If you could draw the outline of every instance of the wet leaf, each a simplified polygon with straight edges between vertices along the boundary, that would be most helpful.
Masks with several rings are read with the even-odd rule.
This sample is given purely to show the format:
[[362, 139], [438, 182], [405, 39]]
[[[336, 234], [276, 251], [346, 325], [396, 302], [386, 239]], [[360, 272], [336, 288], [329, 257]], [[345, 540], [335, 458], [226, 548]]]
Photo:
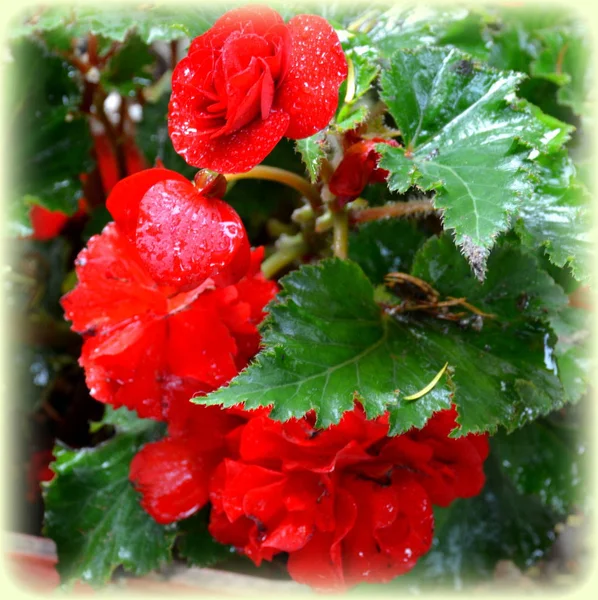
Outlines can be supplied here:
[[362, 30], [366, 32], [376, 48], [384, 55], [390, 57], [398, 48], [413, 48], [423, 45], [445, 46], [458, 48], [480, 58], [488, 56], [483, 33], [488, 16], [479, 10], [468, 10], [460, 7], [452, 8], [421, 6], [410, 8], [397, 5], [371, 17]]
[[514, 73], [502, 73], [472, 61], [470, 57], [455, 50], [426, 48], [414, 51], [400, 51], [394, 54], [390, 69], [382, 73], [382, 96], [401, 131], [405, 147], [377, 146], [382, 158], [380, 166], [390, 171], [389, 188], [403, 193], [414, 185], [425, 190], [436, 190], [434, 205], [443, 211], [444, 228], [454, 231], [456, 240], [479, 278], [483, 280], [488, 252], [499, 233], [508, 230], [511, 215], [534, 192], [530, 170], [530, 150], [541, 152], [553, 151], [567, 139], [571, 127], [541, 113], [538, 109], [516, 99], [515, 90], [522, 77]]
[[508, 435], [501, 431], [492, 440], [493, 446], [497, 451], [500, 458], [500, 467], [522, 494], [532, 494], [538, 497], [542, 503], [562, 517], [566, 517], [573, 509], [575, 505], [580, 506], [584, 504], [587, 485], [587, 444], [584, 440], [581, 427], [583, 414], [579, 407], [568, 407], [564, 414], [558, 412], [537, 420]]
[[69, 584], [79, 579], [96, 587], [107, 583], [115, 569], [121, 566], [134, 575], [141, 575], [158, 568], [169, 562], [174, 535], [170, 529], [157, 524], [142, 508], [137, 494], [128, 479], [130, 462], [142, 445], [156, 438], [156, 429], [150, 424], [141, 429], [123, 433], [96, 447], [73, 450], [59, 446], [53, 450], [57, 461], [51, 466], [57, 475], [48, 486], [45, 498], [46, 506], [45, 533], [55, 541], [58, 555], [57, 568], [63, 583]]
[[[466, 295], [497, 318], [484, 320], [481, 332], [477, 319], [458, 324], [416, 314], [387, 315], [374, 302], [374, 288], [354, 262], [331, 259], [314, 266], [305, 266], [283, 278], [278, 301], [269, 305], [269, 316], [263, 328], [263, 348], [254, 362], [227, 386], [194, 402], [229, 406], [242, 402], [249, 408], [272, 404], [271, 418], [285, 420], [314, 410], [322, 428], [339, 421], [345, 411], [352, 409], [355, 398], [361, 402], [370, 418], [389, 410], [393, 435], [424, 424], [433, 412], [457, 403], [461, 433], [495, 431], [499, 424], [511, 430], [562, 405], [563, 388], [555, 372], [554, 362], [546, 361], [546, 348], [554, 343], [554, 333], [536, 317], [559, 307], [567, 298], [548, 276], [536, 272], [536, 259], [509, 246], [497, 249], [509, 255], [510, 269], [501, 268], [499, 254], [496, 276], [490, 274], [484, 287], [477, 282], [456, 249], [446, 250], [447, 238], [424, 245], [414, 263], [414, 274], [423, 274], [427, 261], [432, 284], [441, 289], [450, 281], [456, 282], [450, 289], [454, 296]], [[405, 402], [403, 398], [424, 389], [448, 360], [449, 371], [428, 394], [414, 402]], [[521, 280], [526, 280], [531, 302], [520, 305]], [[444, 243], [441, 254], [431, 246]], [[489, 274], [495, 269], [491, 260]]]
[[538, 182], [531, 197], [520, 209], [520, 222], [516, 224], [516, 228], [523, 242], [530, 247], [544, 247], [549, 259], [558, 267], [569, 266], [575, 278], [588, 283], [590, 276], [590, 266], [593, 262], [594, 246], [594, 238], [592, 232], [591, 195], [585, 187], [576, 180], [574, 166], [565, 151], [552, 155], [538, 157], [534, 169]]

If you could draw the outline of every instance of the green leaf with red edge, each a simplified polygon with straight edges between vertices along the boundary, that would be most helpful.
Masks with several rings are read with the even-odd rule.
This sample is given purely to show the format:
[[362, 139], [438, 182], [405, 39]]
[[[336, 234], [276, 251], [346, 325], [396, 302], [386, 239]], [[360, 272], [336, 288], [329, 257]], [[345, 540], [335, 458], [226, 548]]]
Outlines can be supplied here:
[[[535, 257], [510, 244], [501, 245], [490, 257], [488, 281], [482, 286], [471, 274], [466, 262], [447, 236], [427, 242], [416, 255], [412, 274], [425, 278], [443, 294], [467, 298], [480, 309], [497, 317], [484, 320], [481, 332], [476, 319], [458, 324], [420, 315], [384, 313], [374, 300], [374, 288], [354, 262], [330, 259], [313, 266], [305, 266], [283, 278], [278, 301], [268, 305], [269, 316], [263, 326], [263, 349], [253, 363], [226, 386], [193, 402], [229, 406], [243, 402], [248, 409], [271, 404], [273, 419], [287, 420], [314, 410], [321, 428], [337, 422], [359, 400], [370, 418], [389, 411], [393, 436], [414, 427], [422, 427], [433, 412], [449, 407], [452, 400], [458, 406], [460, 428], [457, 435], [482, 431], [495, 431], [499, 424], [511, 430], [562, 405], [563, 387], [546, 356], [556, 338], [544, 319], [566, 303], [566, 296], [547, 274], [540, 270]], [[450, 365], [446, 375], [426, 394], [415, 402], [403, 399], [427, 386], [447, 361]], [[523, 305], [520, 299], [524, 290], [529, 300]]]
[[534, 154], [557, 151], [568, 138], [572, 128], [542, 113], [535, 107], [516, 98], [515, 91], [522, 78], [520, 74], [497, 71], [474, 61], [467, 55], [453, 49], [423, 48], [414, 51], [400, 50], [393, 55], [390, 68], [383, 72], [381, 95], [401, 131], [404, 147], [377, 146], [382, 158], [379, 165], [390, 172], [389, 185], [391, 190], [403, 192], [415, 185], [424, 190], [435, 190], [434, 207], [442, 210], [444, 227], [454, 231], [456, 240], [479, 278], [483, 279], [488, 253], [498, 234], [509, 229], [511, 215], [533, 194], [533, 176], [530, 170]]
[[80, 580], [97, 587], [106, 584], [117, 567], [121, 566], [133, 574], [139, 575], [158, 569], [170, 561], [174, 535], [173, 528], [159, 525], [141, 507], [138, 494], [129, 481], [129, 465], [134, 455], [144, 444], [154, 440], [161, 435], [162, 427], [154, 422], [138, 420], [143, 425], [126, 430], [96, 447], [73, 450], [59, 445], [53, 450], [56, 460], [51, 467], [57, 476], [48, 484], [45, 496], [46, 509], [44, 531], [56, 543], [58, 558], [57, 569], [64, 585]]

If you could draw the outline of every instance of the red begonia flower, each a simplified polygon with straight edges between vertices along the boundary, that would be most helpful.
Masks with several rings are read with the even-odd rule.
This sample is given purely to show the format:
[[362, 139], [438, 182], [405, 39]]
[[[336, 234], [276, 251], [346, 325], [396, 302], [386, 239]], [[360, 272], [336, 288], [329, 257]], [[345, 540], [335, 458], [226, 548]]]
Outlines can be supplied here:
[[136, 410], [141, 417], [164, 419], [173, 405], [188, 401], [193, 394], [210, 390], [230, 380], [247, 362], [259, 346], [259, 335], [256, 327], [262, 316], [263, 303], [268, 301], [276, 294], [277, 284], [264, 279], [259, 270], [263, 249], [254, 251], [250, 265], [239, 287], [231, 286], [215, 289], [211, 280], [188, 292], [178, 293], [175, 288], [160, 286], [151, 278], [134, 247], [115, 224], [111, 223], [98, 235], [91, 238], [76, 260], [77, 286], [62, 299], [62, 304], [74, 330], [83, 334], [84, 342], [80, 362], [85, 369], [87, 382], [91, 395], [99, 401]]
[[314, 430], [312, 415], [282, 424], [259, 414], [235, 430], [235, 443], [229, 449], [231, 458], [225, 459], [215, 472], [210, 485], [211, 514], [210, 531], [216, 540], [236, 546], [257, 564], [279, 552], [289, 552], [288, 572], [297, 580], [322, 589], [343, 588], [365, 581], [384, 582], [411, 569], [431, 545], [433, 530], [432, 503], [446, 505], [458, 497], [467, 497], [479, 493], [484, 483], [483, 463], [488, 453], [487, 436], [467, 436], [455, 439], [446, 437], [456, 426], [454, 410], [443, 411], [433, 416], [425, 427], [396, 437], [388, 437], [388, 417], [368, 421], [362, 408], [358, 406], [353, 411], [346, 413], [340, 423], [325, 430]]
[[329, 182], [329, 189], [337, 198], [340, 206], [357, 198], [369, 183], [379, 183], [385, 181], [388, 176], [389, 172], [376, 166], [381, 157], [375, 150], [375, 146], [380, 143], [386, 143], [392, 146], [399, 146], [394, 140], [388, 140], [380, 138], [375, 138], [368, 140], [361, 140], [351, 145], [346, 151], [342, 160], [332, 175]]
[[168, 416], [174, 418], [169, 423], [169, 437], [146, 445], [135, 455], [130, 468], [130, 480], [142, 496], [141, 505], [157, 522], [165, 524], [186, 518], [204, 506], [208, 499], [209, 483], [211, 474], [227, 452], [226, 434], [246, 421], [232, 412], [223, 410], [218, 407], [206, 407], [186, 402], [177, 405], [178, 410]]
[[161, 168], [155, 168], [142, 171], [117, 183], [107, 201], [107, 207], [119, 228], [135, 246], [152, 279], [162, 285], [173, 286], [182, 291], [195, 288], [210, 277], [219, 284], [228, 285], [237, 282], [247, 270], [250, 252], [247, 234], [239, 216], [230, 205], [220, 199], [205, 197], [187, 180], [176, 172]]
[[285, 24], [277, 12], [265, 6], [246, 6], [228, 12], [214, 23], [212, 28], [192, 42], [187, 56], [174, 69], [168, 119], [170, 137], [175, 149], [190, 164], [224, 173], [246, 172], [261, 162], [284, 136], [294, 139], [305, 138], [324, 128], [333, 116], [337, 106], [339, 86], [347, 75], [347, 64], [338, 36], [325, 19], [312, 15], [298, 15]]

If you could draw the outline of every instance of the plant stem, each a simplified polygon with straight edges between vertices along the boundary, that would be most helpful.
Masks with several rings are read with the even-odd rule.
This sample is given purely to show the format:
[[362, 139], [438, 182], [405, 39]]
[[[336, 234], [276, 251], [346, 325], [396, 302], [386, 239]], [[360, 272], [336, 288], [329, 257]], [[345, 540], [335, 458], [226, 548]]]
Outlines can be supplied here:
[[263, 165], [258, 165], [246, 173], [226, 174], [224, 176], [229, 182], [244, 179], [259, 179], [275, 181], [288, 186], [298, 191], [309, 200], [313, 207], [318, 207], [321, 202], [320, 194], [317, 188], [304, 178], [294, 173], [280, 168]]
[[300, 258], [307, 252], [308, 248], [307, 244], [303, 239], [295, 245], [282, 248], [274, 252], [273, 254], [263, 261], [261, 268], [263, 275], [268, 279], [273, 278], [276, 274], [295, 260]]
[[348, 243], [349, 223], [348, 212], [344, 209], [333, 213], [333, 251], [335, 256], [344, 259], [348, 258]]
[[383, 206], [360, 209], [351, 213], [351, 221], [354, 223], [360, 223], [392, 217], [404, 217], [424, 215], [434, 211], [433, 203], [427, 199], [420, 201], [390, 203]]

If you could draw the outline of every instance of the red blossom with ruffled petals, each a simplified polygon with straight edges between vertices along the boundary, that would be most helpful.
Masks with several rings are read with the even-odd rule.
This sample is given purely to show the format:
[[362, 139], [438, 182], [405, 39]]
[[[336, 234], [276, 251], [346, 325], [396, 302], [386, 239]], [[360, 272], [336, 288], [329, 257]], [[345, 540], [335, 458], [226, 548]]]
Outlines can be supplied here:
[[208, 500], [209, 482], [213, 472], [228, 451], [227, 434], [246, 421], [233, 411], [226, 411], [216, 407], [208, 407], [182, 402], [170, 408], [168, 437], [145, 445], [136, 455], [131, 464], [129, 477], [137, 491], [142, 495], [142, 507], [159, 523], [166, 524], [188, 517], [204, 506]]
[[231, 286], [215, 289], [211, 280], [188, 292], [178, 293], [176, 288], [158, 285], [149, 274], [134, 247], [114, 222], [99, 235], [91, 238], [76, 260], [77, 286], [62, 299], [62, 304], [74, 330], [83, 334], [84, 342], [80, 363], [84, 368], [91, 395], [99, 401], [136, 410], [141, 417], [163, 420], [177, 403], [186, 403], [195, 393], [204, 393], [229, 381], [246, 363], [260, 343], [257, 325], [261, 319], [262, 302], [268, 302], [276, 293], [277, 285], [264, 279], [259, 270], [263, 250], [255, 250], [241, 287]]
[[176, 172], [161, 168], [145, 170], [121, 180], [114, 188], [107, 201], [107, 207], [119, 228], [135, 247], [149, 274], [153, 280], [162, 285], [174, 286], [181, 291], [193, 289], [209, 278], [220, 284], [229, 285], [239, 280], [247, 270], [250, 256], [250, 248], [245, 229], [238, 215], [230, 205], [220, 199], [205, 196], [191, 183]]
[[258, 564], [280, 552], [289, 552], [288, 569], [294, 579], [321, 589], [343, 589], [363, 581], [385, 582], [412, 569], [419, 557], [429, 550], [433, 535], [433, 503], [444, 505], [458, 497], [468, 497], [479, 493], [484, 483], [483, 463], [488, 453], [487, 436], [468, 436], [454, 439], [447, 436], [456, 427], [455, 410], [437, 412], [423, 429], [410, 431], [398, 437], [388, 437], [388, 417], [366, 420], [364, 411], [359, 406], [344, 415], [340, 423], [325, 430], [315, 430], [312, 416], [282, 424], [260, 414], [234, 432], [237, 445], [231, 445], [231, 455], [216, 469], [210, 485], [211, 515], [209, 530], [216, 540], [234, 545]]
[[187, 56], [174, 69], [168, 119], [170, 137], [175, 149], [189, 164], [225, 173], [246, 172], [261, 162], [284, 136], [294, 139], [305, 138], [324, 128], [332, 118], [337, 107], [339, 86], [347, 76], [347, 63], [337, 34], [325, 19], [312, 15], [298, 15], [285, 24], [277, 12], [265, 6], [248, 6], [229, 11], [214, 23], [212, 28], [192, 42]]
[[330, 191], [337, 197], [337, 201], [341, 206], [357, 198], [368, 184], [384, 182], [389, 174], [386, 170], [378, 168], [377, 164], [380, 159], [380, 154], [374, 149], [378, 143], [385, 143], [394, 147], [398, 146], [397, 141], [378, 138], [359, 140], [348, 147], [340, 163], [330, 178], [329, 185]]

